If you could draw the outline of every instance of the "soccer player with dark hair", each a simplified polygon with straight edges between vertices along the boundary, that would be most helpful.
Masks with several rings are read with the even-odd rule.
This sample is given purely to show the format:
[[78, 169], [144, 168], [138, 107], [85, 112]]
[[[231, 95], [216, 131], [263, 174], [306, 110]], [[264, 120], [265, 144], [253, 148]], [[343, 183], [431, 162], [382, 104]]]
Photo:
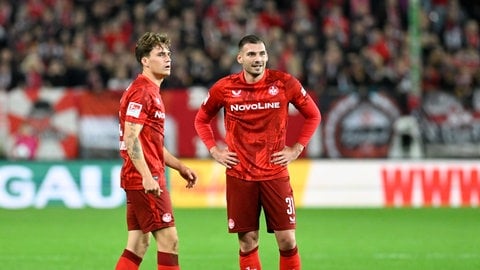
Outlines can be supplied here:
[[116, 270], [137, 270], [149, 245], [151, 232], [156, 241], [158, 270], [173, 270], [180, 269], [178, 261], [178, 237], [173, 213], [171, 200], [166, 183], [165, 171], [166, 165], [176, 170], [187, 182], [186, 187], [191, 188], [196, 184], [197, 174], [171, 154], [164, 146], [165, 109], [160, 92], [160, 86], [163, 81], [171, 72], [171, 62], [170, 41], [166, 35], [156, 33], [146, 32], [137, 42], [135, 50], [136, 59], [142, 66], [142, 71], [126, 90], [121, 98], [119, 114], [120, 126], [120, 153], [124, 161], [121, 172], [121, 187], [126, 191], [126, 215], [128, 231], [128, 237], [126, 246], [116, 265]]
[[[210, 88], [208, 95], [195, 117], [195, 129], [215, 160], [226, 167], [226, 186], [228, 229], [230, 233], [237, 233], [239, 242], [239, 264], [241, 270], [261, 270], [261, 264], [258, 253], [259, 237], [259, 219], [262, 208], [265, 215], [268, 233], [275, 233], [280, 255], [279, 270], [301, 270], [301, 263], [295, 236], [296, 223], [295, 204], [287, 165], [299, 157], [321, 121], [321, 114], [315, 103], [296, 78], [286, 73], [266, 68], [268, 57], [264, 41], [254, 35], [247, 35], [240, 40], [237, 60], [242, 66], [242, 72], [223, 77]], [[293, 104], [305, 118], [297, 142], [292, 146], [286, 146], [287, 125], [289, 104]], [[224, 112], [225, 136], [226, 148], [218, 147], [212, 131], [211, 121], [222, 108]]]

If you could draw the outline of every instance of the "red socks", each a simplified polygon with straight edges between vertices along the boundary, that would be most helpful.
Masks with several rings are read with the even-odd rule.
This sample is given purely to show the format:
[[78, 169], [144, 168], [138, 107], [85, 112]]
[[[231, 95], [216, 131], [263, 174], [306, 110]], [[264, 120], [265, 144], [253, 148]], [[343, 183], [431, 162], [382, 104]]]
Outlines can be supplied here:
[[115, 270], [138, 270], [140, 264], [142, 260], [142, 258], [141, 258], [132, 252], [126, 249], [125, 249], [119, 259], [115, 268]]
[[[293, 249], [285, 251], [280, 250], [280, 255], [279, 270], [301, 270], [301, 263], [300, 258], [297, 247], [293, 248]], [[247, 252], [239, 252], [239, 262], [241, 270], [261, 270], [261, 265], [258, 252], [258, 246], [251, 251]]]
[[280, 250], [280, 270], [300, 270], [301, 268], [301, 263], [300, 258], [297, 247], [294, 248], [286, 251], [284, 251]]
[[[143, 259], [141, 258], [129, 250], [125, 249], [119, 259], [115, 268], [115, 270], [138, 270], [139, 266]], [[178, 262], [178, 255], [174, 254], [167, 253], [161, 252], [157, 252], [157, 260], [158, 270], [180, 270]]]
[[[301, 264], [297, 246], [293, 249], [285, 251], [280, 251], [280, 270], [301, 270]], [[249, 252], [239, 252], [239, 262], [241, 270], [262, 270], [258, 252], [258, 246]], [[115, 270], [138, 270], [142, 259], [131, 251], [125, 249], [119, 259], [115, 268]], [[178, 256], [179, 255], [161, 252], [157, 252], [157, 256], [158, 270], [180, 270], [178, 262]]]
[[258, 246], [252, 250], [248, 252], [244, 252], [240, 251], [239, 254], [239, 259], [240, 269], [243, 270], [261, 270], [261, 265], [258, 252]]
[[176, 254], [167, 253], [163, 252], [157, 252], [157, 260], [158, 270], [180, 270], [179, 264], [178, 261], [178, 255]]

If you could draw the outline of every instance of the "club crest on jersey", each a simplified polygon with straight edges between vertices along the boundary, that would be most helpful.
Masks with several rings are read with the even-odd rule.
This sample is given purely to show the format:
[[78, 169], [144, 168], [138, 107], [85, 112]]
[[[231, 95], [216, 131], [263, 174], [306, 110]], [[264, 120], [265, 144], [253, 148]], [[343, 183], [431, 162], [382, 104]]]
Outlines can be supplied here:
[[231, 93], [232, 91], [232, 96], [235, 97], [240, 97], [241, 95], [242, 90], [232, 90]]
[[268, 92], [270, 95], [274, 96], [278, 94], [279, 92], [279, 90], [277, 86], [273, 85], [269, 87]]
[[127, 110], [126, 115], [132, 116], [138, 118], [139, 116], [143, 105], [138, 103], [133, 102], [129, 102]]

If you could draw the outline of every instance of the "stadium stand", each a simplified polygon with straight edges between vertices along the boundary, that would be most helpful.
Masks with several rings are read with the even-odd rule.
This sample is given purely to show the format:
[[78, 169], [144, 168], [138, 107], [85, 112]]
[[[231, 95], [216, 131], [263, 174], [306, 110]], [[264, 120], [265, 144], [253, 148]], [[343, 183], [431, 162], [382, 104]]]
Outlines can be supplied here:
[[[4, 145], [3, 156], [13, 158], [9, 150], [13, 143], [10, 135], [20, 129], [22, 120], [11, 115], [12, 95], [18, 103], [33, 96], [28, 94], [12, 94], [16, 91], [43, 93], [45, 88], [73, 92], [74, 96], [86, 91], [93, 91], [92, 80], [97, 80], [101, 91], [117, 92], [125, 88], [139, 70], [131, 52], [136, 38], [145, 31], [161, 31], [169, 34], [173, 42], [174, 68], [163, 88], [169, 92], [200, 87], [206, 88], [219, 77], [238, 70], [234, 64], [237, 39], [246, 33], [254, 32], [264, 37], [269, 46], [270, 67], [293, 73], [316, 98], [324, 116], [323, 127], [335, 130], [348, 123], [351, 115], [366, 111], [378, 120], [358, 126], [344, 128], [344, 139], [339, 139], [335, 132], [322, 131], [322, 149], [312, 152], [311, 157], [329, 158], [350, 157], [402, 157], [398, 153], [393, 156], [390, 143], [396, 129], [392, 123], [399, 119], [412, 119], [417, 122], [424, 148], [416, 157], [467, 157], [478, 156], [480, 152], [470, 147], [479, 143], [480, 93], [480, 2], [455, 0], [424, 0], [420, 1], [421, 93], [412, 93], [411, 60], [409, 53], [409, 0], [304, 0], [298, 1], [276, 0], [211, 0], [207, 1], [185, 0], [176, 1], [164, 0], [141, 1], [123, 0], [108, 1], [78, 0], [30, 0], [24, 1], [0, 0], [0, 89], [1, 93], [0, 125], [10, 134], [0, 134], [10, 140], [10, 144]], [[81, 138], [80, 124], [62, 132], [60, 144], [81, 148], [67, 151], [63, 158], [93, 157], [82, 149], [84, 143], [70, 137], [72, 133]], [[353, 99], [355, 110], [342, 113], [338, 105]], [[328, 122], [332, 113], [336, 113], [341, 123]], [[49, 98], [61, 110], [66, 108], [57, 104], [59, 98]], [[402, 149], [412, 141], [404, 136]], [[26, 110], [12, 115], [27, 115]], [[115, 100], [118, 95], [106, 95]], [[116, 156], [112, 153], [102, 159]], [[365, 101], [370, 107], [364, 110]], [[390, 102], [395, 110], [389, 110]]]

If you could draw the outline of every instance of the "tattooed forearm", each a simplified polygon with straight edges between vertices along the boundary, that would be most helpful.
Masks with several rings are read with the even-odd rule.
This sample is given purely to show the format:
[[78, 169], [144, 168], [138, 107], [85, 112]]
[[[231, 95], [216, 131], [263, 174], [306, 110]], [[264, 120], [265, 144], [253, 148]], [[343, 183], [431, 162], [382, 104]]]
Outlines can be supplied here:
[[136, 160], [143, 159], [143, 150], [140, 142], [138, 138], [138, 135], [142, 127], [141, 125], [136, 124], [127, 122], [125, 128], [126, 129], [125, 136], [126, 134], [125, 140], [126, 148], [127, 146], [127, 151], [129, 155], [132, 160]]
[[133, 138], [133, 142], [132, 146], [129, 150], [129, 155], [131, 159], [140, 159], [142, 158], [141, 153], [142, 155], [142, 148], [140, 143], [138, 139], [139, 138]]

